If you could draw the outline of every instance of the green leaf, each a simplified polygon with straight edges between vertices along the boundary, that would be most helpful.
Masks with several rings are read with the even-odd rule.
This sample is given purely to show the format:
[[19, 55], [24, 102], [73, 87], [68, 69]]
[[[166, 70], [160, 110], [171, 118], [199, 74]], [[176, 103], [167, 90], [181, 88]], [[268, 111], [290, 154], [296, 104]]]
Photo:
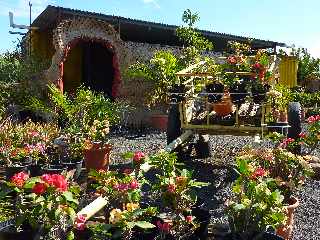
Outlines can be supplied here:
[[122, 153], [121, 157], [126, 160], [132, 159], [134, 155], [134, 152], [127, 152], [123, 154]]
[[144, 229], [154, 228], [156, 226], [148, 222], [144, 221], [139, 221], [135, 223], [136, 226], [141, 228]]
[[78, 201], [78, 200], [73, 198], [73, 194], [70, 192], [64, 192], [62, 195], [67, 201], [72, 202], [76, 204], [80, 203]]
[[67, 240], [74, 240], [75, 239], [75, 235], [74, 235], [73, 231], [69, 231], [71, 232], [68, 232], [66, 239]]
[[241, 204], [236, 204], [232, 207], [237, 211], [244, 209], [245, 209], [245, 205]]
[[26, 182], [24, 186], [24, 188], [31, 188], [33, 187], [35, 183], [40, 182], [40, 178], [36, 177], [31, 177], [33, 178], [29, 178]]

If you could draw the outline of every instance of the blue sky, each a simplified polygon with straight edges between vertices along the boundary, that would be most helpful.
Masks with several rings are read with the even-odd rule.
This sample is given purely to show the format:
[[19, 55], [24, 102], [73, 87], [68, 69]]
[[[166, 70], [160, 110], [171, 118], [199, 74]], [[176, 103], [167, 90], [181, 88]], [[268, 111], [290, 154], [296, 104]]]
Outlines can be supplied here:
[[[182, 23], [181, 16], [184, 10], [189, 8], [199, 13], [201, 19], [197, 26], [202, 29], [257, 38], [282, 42], [299, 47], [306, 47], [315, 56], [320, 57], [320, 16], [319, 12], [320, 6], [320, 0], [212, 0], [32, 0], [33, 6], [33, 19], [49, 4], [108, 14], [145, 20], [179, 25]], [[28, 0], [0, 0], [0, 52], [4, 52], [7, 49], [12, 49], [17, 36], [8, 34], [9, 26], [8, 11], [13, 11], [15, 15], [15, 22], [18, 24], [28, 24], [29, 20], [28, 11]]]

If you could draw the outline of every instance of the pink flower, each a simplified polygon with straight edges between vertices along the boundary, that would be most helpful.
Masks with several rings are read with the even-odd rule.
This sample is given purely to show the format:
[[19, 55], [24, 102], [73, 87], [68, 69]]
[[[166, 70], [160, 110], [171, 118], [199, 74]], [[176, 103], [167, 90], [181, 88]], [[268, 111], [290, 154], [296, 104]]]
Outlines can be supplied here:
[[138, 151], [139, 152], [135, 152], [133, 157], [133, 161], [136, 163], [140, 163], [141, 162], [141, 158], [142, 160], [145, 156], [146, 155], [142, 152]]
[[185, 217], [186, 222], [191, 223], [193, 219], [194, 218], [190, 215]]
[[36, 148], [40, 153], [44, 154], [45, 152], [46, 147], [45, 144], [39, 143], [36, 144]]
[[139, 184], [137, 180], [135, 179], [131, 181], [130, 186], [129, 184], [130, 189], [135, 189], [139, 188]]
[[38, 195], [39, 195], [43, 194], [46, 190], [47, 189], [47, 185], [44, 183], [37, 183], [33, 186], [32, 191], [32, 192]]
[[281, 142], [279, 146], [282, 148], [286, 148], [288, 145], [289, 144], [294, 142], [296, 140], [292, 138], [285, 138], [284, 140], [283, 138], [282, 144]]
[[312, 116], [307, 119], [308, 124], [309, 123], [313, 123], [320, 120], [320, 115], [315, 115], [317, 116]]
[[265, 176], [266, 173], [265, 169], [261, 168], [257, 168], [254, 173], [253, 173], [251, 177], [253, 179], [257, 179], [255, 178], [260, 177]]
[[175, 185], [173, 184], [169, 184], [167, 188], [167, 191], [171, 193], [175, 193], [176, 189]]
[[237, 60], [235, 56], [230, 56], [227, 58], [227, 62], [230, 64], [236, 64], [237, 62]]
[[170, 232], [171, 224], [167, 222], [161, 223], [161, 222], [159, 219], [156, 223], [157, 227], [162, 231], [167, 233]]
[[39, 136], [39, 132], [38, 132], [34, 130], [33, 131], [29, 131], [28, 133], [31, 137], [35, 137]]
[[305, 138], [306, 136], [306, 134], [302, 132], [299, 134], [299, 138]]
[[112, 187], [116, 190], [119, 191], [127, 191], [129, 189], [129, 185], [127, 184], [116, 184]]
[[75, 220], [75, 228], [81, 231], [85, 229], [86, 216], [81, 214], [79, 216], [78, 214]]
[[15, 174], [10, 178], [12, 179], [10, 179], [12, 183], [18, 187], [22, 188], [25, 182], [29, 177], [28, 173], [20, 172]]
[[42, 180], [46, 183], [50, 185], [52, 185], [52, 179], [50, 174], [44, 174], [41, 176], [41, 180]]

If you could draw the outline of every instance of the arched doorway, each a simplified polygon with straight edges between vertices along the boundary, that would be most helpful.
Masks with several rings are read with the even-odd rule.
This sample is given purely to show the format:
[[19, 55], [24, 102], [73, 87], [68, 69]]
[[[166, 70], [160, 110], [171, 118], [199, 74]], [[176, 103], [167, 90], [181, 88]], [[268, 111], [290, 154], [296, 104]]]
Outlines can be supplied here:
[[113, 98], [112, 90], [117, 71], [114, 61], [116, 57], [111, 45], [105, 42], [81, 39], [70, 44], [63, 64], [63, 87], [65, 92], [72, 92], [81, 85], [88, 87], [92, 90], [99, 92], [103, 92], [108, 98]]

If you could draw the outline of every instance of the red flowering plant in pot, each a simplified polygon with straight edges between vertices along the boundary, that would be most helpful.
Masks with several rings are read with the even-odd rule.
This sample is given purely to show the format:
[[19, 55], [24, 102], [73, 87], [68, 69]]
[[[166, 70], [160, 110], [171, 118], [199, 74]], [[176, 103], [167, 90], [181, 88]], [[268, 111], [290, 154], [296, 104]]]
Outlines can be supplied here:
[[246, 149], [239, 155], [239, 159], [245, 159], [249, 164], [262, 169], [271, 177], [275, 180], [275, 184], [272, 189], [278, 189], [284, 197], [284, 203], [287, 210], [287, 223], [277, 229], [277, 233], [287, 239], [288, 239], [292, 236], [293, 222], [293, 215], [294, 209], [298, 207], [299, 203], [298, 199], [294, 197], [294, 194], [297, 189], [302, 186], [305, 181], [313, 172], [311, 167], [304, 157], [292, 153], [286, 149], [279, 147], [272, 149], [254, 149], [250, 148]]
[[157, 209], [153, 207], [141, 205], [141, 197], [142, 193], [141, 189], [142, 185], [146, 183], [143, 172], [140, 168], [145, 157], [142, 152], [138, 152], [134, 153], [127, 153], [126, 156], [130, 156], [134, 158], [133, 168], [127, 169], [120, 171], [91, 170], [89, 174], [90, 181], [93, 181], [92, 186], [95, 191], [95, 194], [104, 197], [109, 202], [105, 208], [104, 214], [108, 221], [107, 223], [93, 224], [88, 223], [86, 226], [94, 237], [103, 237], [107, 239], [112, 236], [112, 239], [135, 239], [140, 234], [146, 234], [148, 230], [156, 227], [150, 222], [157, 212]]
[[5, 182], [1, 190], [0, 196], [4, 197], [12, 192], [16, 193], [15, 217], [17, 229], [17, 231], [26, 230], [30, 227], [34, 232], [34, 236], [49, 236], [52, 231], [58, 229], [61, 233], [65, 234], [70, 225], [72, 225], [76, 215], [75, 213], [78, 203], [77, 197], [79, 192], [79, 187], [75, 185], [71, 185], [63, 175], [55, 174], [47, 174], [37, 177], [29, 177], [28, 173], [20, 172], [13, 176], [10, 180]]
[[[270, 172], [252, 160], [250, 154], [246, 155], [240, 156], [236, 158], [236, 169], [238, 172], [239, 176], [233, 184], [232, 187], [232, 196], [226, 203], [226, 210], [229, 220], [229, 224], [231, 232], [227, 239], [241, 239], [245, 240], [254, 239], [269, 239], [268, 235], [272, 235], [272, 234], [266, 231], [274, 230], [286, 222], [286, 210], [284, 204], [284, 197], [279, 189], [276, 188], [276, 180], [270, 177]], [[274, 235], [271, 239], [276, 239]]]
[[[182, 164], [178, 164], [176, 155], [165, 152], [161, 152], [149, 157], [151, 166], [159, 172], [156, 176], [155, 180], [152, 184], [151, 198], [157, 202], [160, 200], [158, 219], [156, 223], [160, 233], [159, 237], [162, 239], [170, 239], [185, 238], [193, 234], [201, 228], [200, 224], [203, 222], [204, 226], [211, 216], [203, 209], [201, 209], [196, 206], [197, 198], [196, 188], [200, 188], [208, 185], [207, 183], [195, 181], [192, 177], [192, 173], [186, 169], [181, 169], [177, 168]], [[198, 234], [207, 234], [202, 232]]]
[[44, 163], [47, 159], [47, 148], [54, 138], [58, 136], [59, 132], [58, 128], [55, 124], [49, 123], [48, 124], [36, 123], [29, 121], [23, 124], [12, 123], [9, 119], [1, 126], [0, 131], [0, 140], [1, 150], [0, 156], [5, 163], [7, 167], [7, 177], [9, 178], [15, 173], [21, 171], [29, 171], [32, 167], [40, 162]]

